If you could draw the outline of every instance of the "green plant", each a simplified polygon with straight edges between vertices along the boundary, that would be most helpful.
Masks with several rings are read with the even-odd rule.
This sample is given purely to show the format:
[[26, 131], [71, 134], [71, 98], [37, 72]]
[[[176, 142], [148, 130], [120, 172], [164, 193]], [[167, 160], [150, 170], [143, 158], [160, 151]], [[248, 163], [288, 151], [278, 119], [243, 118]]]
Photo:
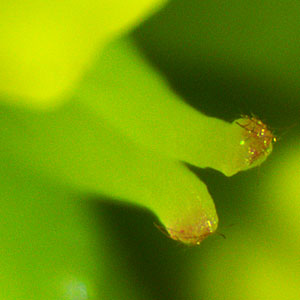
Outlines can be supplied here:
[[[185, 103], [165, 78], [166, 68], [152, 65], [142, 48], [139, 33], [128, 35], [129, 24], [135, 24], [145, 11], [158, 5], [159, 1], [131, 1], [125, 4], [117, 1], [92, 2], [86, 6], [80, 1], [73, 2], [63, 1], [49, 5], [36, 1], [25, 7], [21, 2], [14, 7], [3, 3], [3, 35], [1, 86], [2, 99], [1, 110], [2, 168], [1, 176], [2, 248], [1, 262], [3, 271], [0, 296], [4, 299], [151, 299], [153, 291], [145, 289], [132, 273], [137, 262], [126, 265], [126, 237], [114, 235], [103, 211], [97, 217], [97, 207], [93, 201], [81, 200], [87, 198], [108, 199], [109, 203], [130, 203], [144, 207], [153, 212], [171, 237], [186, 244], [198, 244], [217, 229], [218, 218], [212, 198], [226, 200], [226, 187], [221, 188], [225, 177], [200, 180], [192, 166], [214, 169], [228, 176], [260, 165], [272, 151], [273, 135], [257, 119], [237, 114], [230, 122], [208, 116]], [[253, 229], [247, 231], [249, 241], [258, 240], [249, 247], [240, 245], [244, 235], [234, 229], [230, 232], [237, 237], [233, 243], [211, 252], [204, 246], [201, 253], [210, 263], [205, 276], [198, 276], [200, 260], [182, 262], [175, 254], [174, 259], [181, 266], [196, 266], [189, 276], [176, 274], [179, 281], [193, 283], [196, 296], [199, 277], [207, 283], [202, 289], [209, 300], [214, 276], [226, 263], [222, 257], [230, 257], [232, 262], [239, 248], [245, 254], [230, 266], [237, 278], [245, 277], [240, 267], [248, 256], [252, 262], [259, 256], [260, 265], [267, 261], [266, 268], [272, 275], [280, 263], [272, 264], [265, 249], [257, 257], [254, 252], [262, 246], [257, 233], [264, 232], [263, 238], [272, 237], [271, 232], [259, 226], [264, 216], [248, 214]], [[255, 206], [253, 173], [249, 172], [243, 185], [236, 176], [225, 184], [233, 190], [238, 186], [234, 199], [252, 199]], [[170, 46], [179, 52], [180, 42], [170, 33]], [[221, 297], [219, 290], [226, 289], [216, 275], [215, 283], [218, 288], [213, 298]], [[254, 268], [248, 272], [253, 283], [262, 274]], [[282, 276], [274, 276], [276, 282], [282, 282], [291, 272], [284, 272]], [[171, 281], [167, 276], [163, 276], [161, 286]], [[291, 188], [293, 197], [297, 196], [298, 186]], [[17, 16], [15, 24], [9, 23], [14, 12]], [[140, 244], [137, 252], [146, 252], [146, 247]], [[236, 284], [229, 275], [226, 285]], [[213, 53], [216, 66], [220, 65], [217, 54]], [[235, 285], [240, 287], [250, 282], [246, 280]], [[178, 64], [184, 65], [183, 57], [178, 57]], [[212, 86], [222, 87], [214, 78]], [[270, 73], [270, 65], [266, 64], [265, 72]], [[135, 226], [129, 234], [141, 230]], [[290, 275], [291, 286], [297, 281]], [[289, 295], [293, 298], [294, 292], [291, 287]], [[257, 289], [257, 299], [263, 293]], [[165, 30], [158, 28], [158, 36]], [[262, 177], [263, 187], [268, 185]], [[270, 250], [277, 254], [276, 246]], [[101, 5], [109, 5], [101, 11]], [[292, 213], [286, 208], [286, 216]], [[151, 33], [147, 42], [151, 44]], [[211, 39], [214, 48], [219, 49]]]

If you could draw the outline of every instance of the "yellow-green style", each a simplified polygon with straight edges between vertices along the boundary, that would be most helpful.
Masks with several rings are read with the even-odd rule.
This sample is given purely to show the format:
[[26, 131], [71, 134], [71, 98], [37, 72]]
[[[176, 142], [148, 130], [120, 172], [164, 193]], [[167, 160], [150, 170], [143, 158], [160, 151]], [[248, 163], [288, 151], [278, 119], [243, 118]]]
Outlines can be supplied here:
[[[240, 143], [244, 138], [245, 129], [240, 127], [235, 121], [231, 124], [216, 118], [206, 116], [183, 102], [171, 89], [166, 81], [162, 77], [146, 60], [132, 41], [128, 38], [116, 42], [110, 45], [99, 58], [97, 63], [85, 80], [79, 92], [81, 100], [91, 107], [98, 114], [134, 141], [150, 149], [168, 157], [195, 165], [202, 168], [210, 167], [220, 171], [228, 176], [257, 165], [257, 163], [249, 164], [246, 159], [248, 146]], [[260, 157], [259, 164], [266, 158]]]

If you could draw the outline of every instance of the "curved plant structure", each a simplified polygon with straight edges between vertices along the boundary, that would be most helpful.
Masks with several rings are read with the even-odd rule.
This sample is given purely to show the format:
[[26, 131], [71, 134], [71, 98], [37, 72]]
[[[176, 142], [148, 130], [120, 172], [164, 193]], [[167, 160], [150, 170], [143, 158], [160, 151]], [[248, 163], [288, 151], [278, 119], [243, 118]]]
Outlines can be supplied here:
[[[289, 99], [296, 99], [298, 72], [288, 62], [297, 60], [298, 48], [290, 42], [284, 42], [290, 35], [281, 35], [274, 29], [275, 20], [289, 19], [277, 16], [282, 11], [273, 7], [261, 8], [261, 2], [213, 1], [173, 1], [164, 7], [166, 1], [152, 0], [135, 1], [57, 0], [49, 2], [34, 0], [1, 3], [0, 96], [1, 153], [0, 187], [1, 213], [0, 298], [5, 300], [26, 299], [64, 300], [209, 299], [276, 299], [276, 289], [283, 282], [288, 282], [281, 296], [292, 300], [298, 285], [293, 275], [299, 242], [292, 243], [286, 224], [292, 229], [299, 219], [291, 217], [299, 208], [290, 199], [299, 197], [297, 179], [299, 169], [293, 167], [299, 159], [295, 150], [282, 148], [257, 172], [241, 172], [260, 166], [271, 153], [277, 139], [267, 123], [282, 119], [284, 114], [271, 115], [270, 111], [298, 111], [281, 105], [297, 106], [294, 102], [281, 101], [284, 94]], [[219, 219], [226, 224], [237, 223], [230, 231], [229, 238], [216, 249], [211, 239], [201, 242], [218, 231]], [[271, 35], [279, 34], [285, 46], [284, 51], [274, 49], [265, 55], [266, 47], [260, 48], [261, 43]], [[249, 23], [257, 25], [263, 16], [252, 11], [253, 2], [259, 12], [268, 12], [263, 32], [251, 27]], [[198, 245], [187, 256], [178, 253], [174, 245]], [[126, 221], [131, 209], [128, 204], [141, 208], [140, 214]], [[281, 158], [282, 153], [292, 153], [294, 165]], [[164, 239], [153, 223], [164, 233], [176, 242]], [[246, 104], [258, 114], [258, 118], [244, 108]], [[279, 245], [272, 243], [278, 239], [274, 232], [285, 241]], [[283, 260], [287, 260], [288, 270], [280, 268]], [[291, 259], [279, 255], [280, 251], [291, 254]], [[291, 115], [276, 125], [288, 124]], [[286, 196], [285, 205], [281, 212], [280, 200]], [[255, 294], [247, 294], [247, 286], [252, 286]], [[293, 36], [299, 37], [298, 26], [290, 26], [296, 31]], [[286, 192], [283, 186], [290, 186], [290, 194]], [[265, 280], [267, 289], [258, 285]], [[138, 216], [145, 219], [133, 222]], [[267, 290], [273, 298], [266, 297]]]

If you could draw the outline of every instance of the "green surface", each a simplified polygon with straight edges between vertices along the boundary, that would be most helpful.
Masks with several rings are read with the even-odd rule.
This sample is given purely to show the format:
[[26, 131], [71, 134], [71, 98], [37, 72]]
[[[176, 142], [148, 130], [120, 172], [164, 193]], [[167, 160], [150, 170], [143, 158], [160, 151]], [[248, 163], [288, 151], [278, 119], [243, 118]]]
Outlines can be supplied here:
[[1, 45], [0, 54], [0, 93], [6, 95], [13, 95], [12, 102], [33, 107], [42, 108], [52, 107], [65, 101], [69, 96], [91, 64], [98, 50], [114, 37], [127, 31], [141, 21], [148, 15], [162, 6], [165, 0], [131, 0], [126, 2], [117, 0], [91, 0], [87, 1], [79, 0], [72, 1], [68, 0], [45, 1], [41, 0], [33, 0], [29, 1], [1, 1], [0, 8], [1, 25], [0, 30]]
[[[297, 19], [300, 4], [289, 1], [178, 1], [172, 2], [129, 35], [118, 39], [104, 47], [99, 41], [94, 59], [89, 65], [81, 62], [84, 70], [70, 89], [71, 97], [59, 97], [53, 102], [66, 104], [47, 112], [32, 111], [28, 108], [10, 105], [14, 103], [28, 103], [45, 106], [54, 87], [61, 89], [78, 73], [76, 51], [69, 57], [59, 56], [56, 64], [37, 47], [40, 42], [50, 46], [47, 50], [78, 48], [78, 57], [89, 57], [85, 43], [70, 44], [67, 36], [78, 33], [78, 27], [89, 36], [97, 35], [80, 25], [98, 22], [91, 5], [80, 11], [76, 2], [67, 19], [61, 18], [41, 2], [33, 1], [27, 8], [2, 4], [2, 35], [14, 39], [23, 36], [26, 41], [23, 48], [3, 38], [2, 50], [17, 60], [7, 60], [3, 55], [1, 82], [3, 94], [0, 107], [1, 145], [0, 159], [1, 247], [0, 298], [7, 300], [19, 299], [72, 300], [209, 299], [220, 300], [242, 299], [298, 300], [300, 296], [299, 234], [300, 196], [299, 128], [300, 112], [298, 86], [298, 35]], [[245, 140], [245, 131], [232, 121], [252, 112], [276, 130], [278, 140], [269, 159], [257, 168], [228, 177], [246, 168], [247, 148], [241, 148], [240, 142]], [[31, 18], [33, 40], [27, 40], [25, 35], [10, 35], [20, 24], [7, 21], [29, 14], [38, 2], [40, 10], [51, 14], [51, 23], [58, 23], [53, 32], [62, 27], [61, 41], [48, 34], [41, 41], [35, 33], [51, 28], [45, 19], [43, 25]], [[204, 222], [220, 219], [220, 225], [216, 234], [201, 243], [200, 247], [187, 247], [164, 236], [153, 224], [165, 225], [170, 234], [186, 243], [196, 243], [202, 235]], [[137, 11], [128, 5], [125, 10], [114, 7], [122, 16], [115, 25], [132, 20]], [[31, 80], [35, 75], [36, 62], [47, 76], [37, 81], [36, 91]], [[54, 75], [67, 75], [59, 85], [43, 80]], [[54, 11], [65, 13], [69, 11], [69, 5], [53, 3]], [[55, 73], [60, 61], [69, 68], [67, 73]], [[81, 20], [76, 27], [64, 27], [65, 22]], [[28, 69], [22, 67], [17, 59], [22, 58]]]

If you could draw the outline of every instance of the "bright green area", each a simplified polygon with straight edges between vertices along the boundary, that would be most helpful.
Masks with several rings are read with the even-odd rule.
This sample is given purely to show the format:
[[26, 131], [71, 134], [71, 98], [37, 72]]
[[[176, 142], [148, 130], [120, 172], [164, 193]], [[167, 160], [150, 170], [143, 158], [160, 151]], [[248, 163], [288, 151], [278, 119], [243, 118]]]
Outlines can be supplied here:
[[74, 0], [62, 0], [46, 1], [42, 0], [22, 1], [0, 1], [0, 16], [1, 20], [0, 33], [1, 44], [0, 55], [0, 94], [15, 95], [14, 102], [40, 108], [46, 108], [62, 102], [69, 96], [73, 89], [90, 65], [97, 51], [114, 37], [134, 26], [159, 7], [166, 1], [162, 0], [131, 0], [127, 1], [113, 0]]

